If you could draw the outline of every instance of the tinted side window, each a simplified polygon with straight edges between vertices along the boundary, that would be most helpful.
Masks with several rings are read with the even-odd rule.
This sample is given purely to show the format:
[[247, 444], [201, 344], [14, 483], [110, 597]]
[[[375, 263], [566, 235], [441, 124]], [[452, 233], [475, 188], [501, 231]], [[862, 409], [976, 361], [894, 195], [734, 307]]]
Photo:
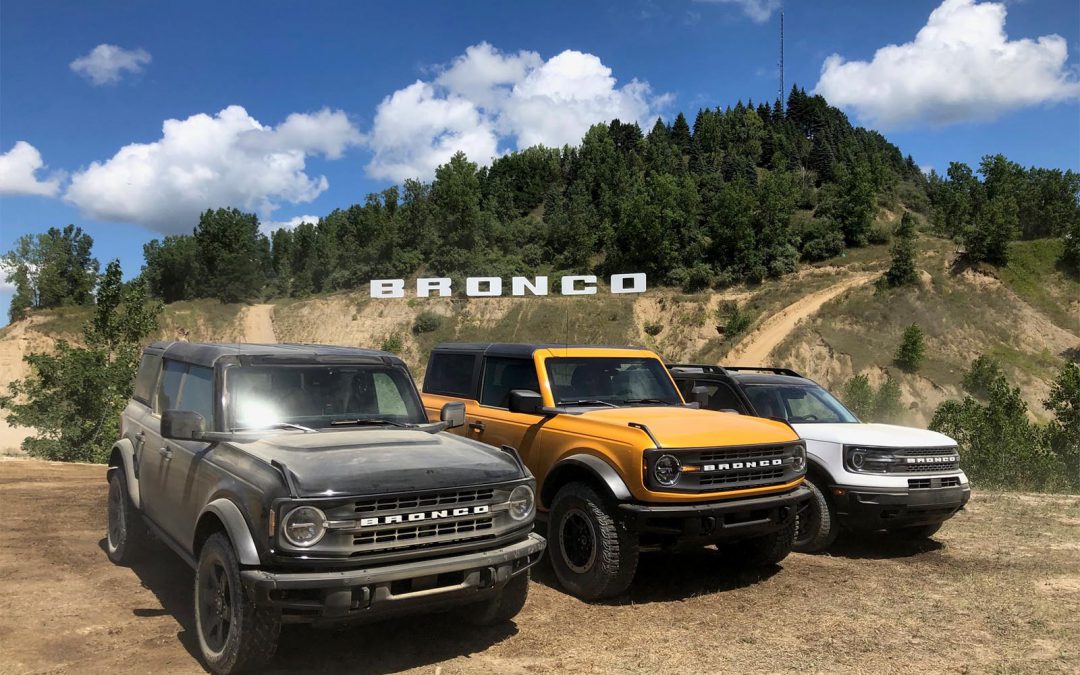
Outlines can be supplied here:
[[164, 361], [163, 374], [159, 382], [156, 404], [156, 408], [158, 412], [170, 409], [179, 409], [180, 389], [182, 377], [186, 369], [186, 364], [169, 360]]
[[708, 393], [708, 402], [707, 407], [712, 410], [731, 410], [742, 411], [742, 405], [733, 390], [725, 384], [719, 383], [705, 383]]
[[694, 400], [693, 397], [692, 391], [695, 385], [695, 381], [691, 379], [677, 379], [676, 382], [678, 388], [684, 399], [689, 402]]
[[139, 369], [136, 376], [133, 394], [133, 398], [142, 403], [149, 405], [151, 401], [151, 397], [160, 372], [161, 360], [160, 355], [150, 354], [145, 354], [142, 358]]
[[209, 429], [214, 417], [213, 372], [210, 368], [195, 366], [188, 366], [187, 374], [183, 381], [180, 400], [180, 405], [182, 409], [196, 412], [203, 416]]
[[504, 408], [509, 407], [509, 395], [512, 390], [529, 390], [539, 393], [539, 383], [533, 361], [525, 359], [492, 357], [485, 359], [483, 381], [480, 401], [482, 405]]
[[468, 398], [474, 398], [472, 383], [474, 367], [478, 356], [474, 354], [462, 354], [442, 353], [433, 355], [425, 378], [424, 391], [432, 393]]

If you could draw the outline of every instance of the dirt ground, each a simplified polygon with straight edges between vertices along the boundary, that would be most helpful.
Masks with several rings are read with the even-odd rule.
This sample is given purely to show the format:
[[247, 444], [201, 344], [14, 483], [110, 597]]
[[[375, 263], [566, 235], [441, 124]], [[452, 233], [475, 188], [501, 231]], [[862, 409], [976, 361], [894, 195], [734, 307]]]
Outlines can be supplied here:
[[[528, 603], [515, 625], [487, 630], [464, 627], [447, 614], [330, 631], [287, 626], [270, 672], [591, 673], [798, 671], [868, 672], [1080, 672], [1080, 497], [977, 493], [968, 508], [947, 525], [931, 543], [903, 547], [875, 537], [842, 540], [830, 555], [792, 555], [778, 567], [753, 575], [737, 575], [714, 550], [683, 556], [645, 556], [630, 593], [610, 603], [586, 604], [559, 591], [545, 562], [536, 569]], [[0, 673], [151, 672], [157, 674], [202, 672], [196, 653], [190, 595], [192, 572], [165, 547], [133, 569], [111, 565], [103, 552], [106, 483], [103, 467], [7, 459], [0, 462], [0, 501], [6, 526], [0, 532]]]

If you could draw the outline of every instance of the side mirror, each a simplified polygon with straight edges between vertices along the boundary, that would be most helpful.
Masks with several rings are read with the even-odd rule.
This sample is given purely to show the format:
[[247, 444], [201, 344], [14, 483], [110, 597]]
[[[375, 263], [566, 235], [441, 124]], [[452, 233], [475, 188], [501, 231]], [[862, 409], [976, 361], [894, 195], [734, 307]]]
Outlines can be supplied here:
[[542, 415], [543, 401], [539, 393], [529, 390], [512, 390], [509, 395], [509, 412], [535, 415]]
[[194, 411], [170, 409], [163, 412], [161, 419], [161, 434], [165, 439], [184, 440], [200, 440], [206, 432], [206, 423], [202, 415]]
[[691, 393], [694, 402], [698, 404], [699, 408], [706, 410], [709, 398], [708, 387], [698, 385], [692, 388]]
[[451, 402], [444, 404], [440, 412], [440, 421], [445, 422], [447, 429], [450, 429], [464, 426], [465, 422], [465, 404], [460, 402]]

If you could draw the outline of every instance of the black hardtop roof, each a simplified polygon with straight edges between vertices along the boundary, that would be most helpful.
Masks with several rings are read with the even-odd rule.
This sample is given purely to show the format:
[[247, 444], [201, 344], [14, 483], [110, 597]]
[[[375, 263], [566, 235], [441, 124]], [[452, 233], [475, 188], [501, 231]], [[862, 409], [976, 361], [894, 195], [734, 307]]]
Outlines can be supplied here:
[[432, 351], [475, 352], [493, 356], [520, 357], [531, 357], [536, 351], [546, 349], [604, 349], [647, 350], [645, 347], [621, 345], [620, 346], [554, 343], [460, 343], [446, 342], [437, 345]]
[[400, 358], [390, 353], [373, 349], [313, 344], [286, 343], [274, 344], [239, 343], [198, 343], [179, 341], [156, 341], [145, 349], [182, 362], [211, 367], [222, 357], [232, 357], [242, 361], [246, 357], [252, 357], [259, 362], [309, 362], [313, 363], [380, 362], [398, 365], [403, 364]]
[[692, 376], [696, 379], [709, 379], [710, 377], [718, 379], [728, 378], [737, 380], [741, 383], [750, 384], [816, 384], [811, 380], [789, 369], [781, 368], [734, 366], [719, 366], [707, 364], [668, 364], [668, 368], [676, 379], [687, 376]]

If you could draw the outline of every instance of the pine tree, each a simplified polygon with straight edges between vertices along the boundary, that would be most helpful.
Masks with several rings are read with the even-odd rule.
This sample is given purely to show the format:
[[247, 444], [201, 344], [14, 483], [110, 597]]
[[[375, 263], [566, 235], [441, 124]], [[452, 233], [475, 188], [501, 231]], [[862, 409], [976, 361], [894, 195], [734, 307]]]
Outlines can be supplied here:
[[907, 372], [917, 372], [924, 358], [924, 334], [918, 323], [913, 323], [905, 329], [895, 356], [896, 363]]
[[897, 287], [914, 283], [917, 279], [915, 263], [916, 243], [915, 221], [910, 212], [905, 212], [896, 233], [896, 240], [892, 247], [892, 258], [891, 265], [884, 275], [888, 286]]

